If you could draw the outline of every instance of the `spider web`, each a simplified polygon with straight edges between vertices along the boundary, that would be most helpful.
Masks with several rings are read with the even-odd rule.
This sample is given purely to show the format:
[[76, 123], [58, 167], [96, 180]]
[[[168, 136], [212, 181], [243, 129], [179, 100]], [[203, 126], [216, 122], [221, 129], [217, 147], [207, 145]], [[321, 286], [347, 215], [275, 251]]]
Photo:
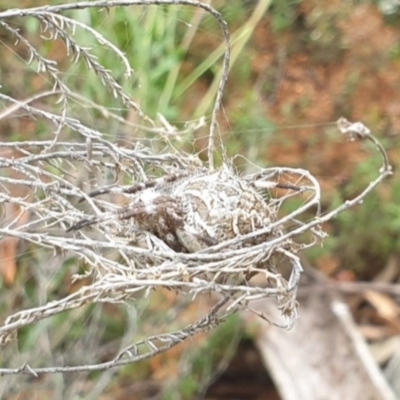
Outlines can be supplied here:
[[[19, 358], [0, 372], [5, 374], [83, 371], [89, 372], [126, 364], [152, 357], [175, 346], [190, 337], [216, 327], [232, 314], [249, 307], [252, 300], [267, 298], [275, 302], [282, 315], [282, 320], [271, 322], [284, 327], [292, 326], [297, 316], [296, 292], [302, 270], [297, 252], [324, 240], [324, 235], [320, 228], [321, 223], [334, 216], [334, 212], [323, 217], [319, 214], [320, 190], [318, 181], [306, 170], [283, 167], [260, 168], [254, 165], [241, 174], [221, 146], [216, 121], [222, 90], [215, 90], [216, 101], [212, 115], [199, 116], [193, 111], [188, 122], [174, 121], [173, 114], [166, 116], [158, 109], [163, 100], [167, 111], [173, 102], [172, 94], [164, 89], [145, 100], [139, 92], [147, 94], [160, 81], [145, 78], [146, 66], [158, 67], [150, 56], [139, 73], [131, 70], [130, 60], [146, 56], [145, 49], [136, 48], [129, 52], [136, 31], [128, 29], [128, 19], [122, 15], [114, 29], [125, 29], [124, 43], [119, 47], [101, 32], [112, 32], [107, 25], [110, 19], [106, 12], [82, 14], [72, 6], [67, 17], [54, 5], [54, 14], [44, 9], [25, 11], [25, 18], [36, 18], [44, 42], [50, 41], [65, 56], [56, 65], [52, 58], [39, 52], [12, 18], [23, 15], [21, 11], [0, 13], [0, 24], [28, 53], [32, 63], [23, 62], [28, 75], [35, 75], [31, 68], [38, 68], [41, 91], [17, 100], [1, 91], [1, 121], [35, 121], [35, 138], [20, 141], [9, 141], [0, 144], [2, 151], [0, 164], [6, 174], [0, 177], [0, 204], [17, 206], [17, 213], [6, 215], [0, 230], [0, 236], [20, 240], [26, 247], [23, 257], [34, 259], [38, 267], [36, 278], [39, 294], [31, 307], [23, 307], [9, 314], [0, 328], [1, 342], [8, 346], [17, 338], [17, 334], [33, 326], [39, 326], [50, 339], [57, 327], [45, 328], [44, 320], [66, 314], [79, 323], [82, 316], [90, 320], [88, 331], [67, 354], [82, 354], [76, 358], [70, 357], [55, 365], [39, 365], [32, 356], [24, 365]], [[195, 176], [200, 172], [218, 170], [220, 164], [227, 165], [238, 180], [254, 187], [269, 205], [274, 216], [272, 225], [284, 233], [262, 243], [243, 248], [241, 242], [267, 234], [269, 227], [236, 237], [197, 253], [175, 253], [160, 238], [148, 232], [138, 232], [114, 220], [117, 232], [111, 232], [105, 224], [76, 233], [67, 233], [68, 228], [86, 217], [116, 212], [130, 201], [130, 197], [120, 189], [154, 182], [161, 187], [168, 176]], [[99, 306], [85, 314], [84, 309], [98, 304], [131, 306], [132, 312], [126, 327], [126, 333], [111, 357], [101, 363], [94, 353], [88, 359], [86, 351], [75, 351], [92, 336], [100, 343], [101, 335], [94, 332], [100, 324]], [[200, 6], [197, 2], [185, 1], [180, 15], [162, 11], [167, 21], [175, 21], [178, 29], [189, 29], [209, 12], [218, 19], [211, 6], [203, 5], [201, 15], [190, 6]], [[156, 325], [137, 316], [155, 308], [151, 298], [168, 298], [173, 305], [171, 313], [161, 313]], [[217, 277], [250, 272], [264, 274], [265, 286], [253, 285], [245, 279], [230, 285]], [[256, 268], [260, 261], [279, 259], [270, 269]], [[138, 10], [138, 19], [146, 22], [150, 13], [149, 6]], [[221, 39], [228, 34], [219, 27], [211, 29], [211, 34]], [[278, 267], [285, 260], [290, 266], [290, 274], [284, 275]], [[193, 316], [186, 312], [193, 303], [200, 304], [198, 313]], [[106, 187], [109, 192], [92, 198], [88, 193]], [[181, 317], [179, 328], [171, 329], [177, 314]], [[295, 204], [286, 212], [285, 203]], [[386, 168], [379, 180], [391, 172]], [[301, 237], [304, 233], [310, 234], [305, 242]], [[155, 110], [150, 106], [159, 97]], [[124, 75], [135, 75], [130, 79], [123, 79]], [[67, 279], [68, 290], [62, 289]], [[14, 190], [23, 187], [22, 193]]]

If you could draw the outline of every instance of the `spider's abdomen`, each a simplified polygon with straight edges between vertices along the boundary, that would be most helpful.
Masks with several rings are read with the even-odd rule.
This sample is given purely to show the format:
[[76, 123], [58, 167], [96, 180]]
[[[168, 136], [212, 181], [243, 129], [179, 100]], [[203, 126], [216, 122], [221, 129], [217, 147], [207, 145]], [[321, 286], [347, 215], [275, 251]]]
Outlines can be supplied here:
[[[256, 231], [267, 226], [271, 223], [271, 211], [266, 202], [258, 192], [248, 184], [227, 170], [222, 170], [214, 173], [186, 180], [177, 186], [175, 196], [181, 198], [184, 210], [184, 229], [197, 237], [211, 239], [217, 243]], [[208, 246], [204, 239], [197, 247], [204, 248]], [[262, 242], [267, 238], [259, 238], [248, 245]]]

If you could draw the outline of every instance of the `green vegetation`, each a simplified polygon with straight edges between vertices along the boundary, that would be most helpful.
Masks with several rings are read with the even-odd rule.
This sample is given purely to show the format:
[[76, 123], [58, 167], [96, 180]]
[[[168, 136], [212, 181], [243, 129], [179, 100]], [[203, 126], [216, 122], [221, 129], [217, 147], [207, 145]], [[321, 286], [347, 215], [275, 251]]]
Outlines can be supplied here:
[[[245, 157], [234, 159], [239, 169], [244, 169], [245, 158], [260, 166], [287, 165], [305, 168], [319, 176], [325, 193], [323, 211], [327, 211], [357, 193], [373, 179], [379, 169], [374, 151], [346, 144], [332, 129], [331, 123], [343, 115], [352, 120], [362, 120], [384, 140], [395, 168], [399, 166], [398, 148], [400, 81], [398, 74], [400, 54], [400, 37], [399, 10], [382, 12], [381, 2], [358, 1], [324, 9], [319, 1], [283, 0], [244, 1], [215, 1], [229, 23], [232, 37], [231, 69], [220, 118], [221, 135], [230, 156], [241, 154]], [[186, 6], [138, 7], [72, 11], [68, 15], [100, 32], [126, 54], [134, 72], [130, 79], [125, 79], [125, 68], [110, 49], [98, 42], [89, 32], [77, 27], [74, 39], [90, 50], [148, 116], [159, 122], [158, 113], [179, 128], [187, 127], [186, 122], [205, 117], [208, 122], [216, 93], [223, 52], [222, 33], [214, 20], [201, 11]], [[332, 274], [348, 269], [361, 279], [370, 279], [383, 269], [390, 255], [400, 251], [400, 179], [396, 175], [354, 210], [340, 215], [328, 228], [331, 236], [323, 247], [306, 254], [313, 262], [329, 254], [339, 265]], [[115, 98], [96, 75], [83, 62], [73, 63], [61, 40], [48, 41], [37, 20], [20, 18], [13, 22], [37, 47], [44, 57], [57, 60], [62, 71], [62, 80], [69, 88], [92, 102], [76, 97], [70, 99], [68, 111], [71, 117], [79, 119], [129, 146], [134, 146], [138, 137], [147, 140], [157, 149], [157, 133], [145, 133], [136, 126], [146, 125], [136, 114]], [[99, 306], [65, 314], [20, 333], [19, 344], [21, 352], [33, 349], [38, 358], [41, 346], [34, 347], [41, 340], [49, 340], [48, 349], [60, 358], [65, 348], [79, 353], [89, 342], [93, 352], [105, 348], [100, 358], [107, 359], [107, 346], [127, 340], [126, 331], [133, 335], [137, 327], [150, 329], [155, 321], [173, 317], [156, 315], [158, 304], [146, 304], [125, 312]], [[7, 305], [0, 308], [2, 316], [8, 307], [21, 309], [43, 304], [43, 288], [47, 288], [50, 297], [72, 292], [70, 267], [75, 260], [52, 262], [50, 271], [42, 265], [53, 255], [20, 244], [18, 262], [19, 268], [14, 287], [2, 289], [10, 294]], [[180, 367], [185, 376], [166, 390], [164, 399], [176, 399], [177, 390], [182, 399], [191, 399], [214, 374], [219, 365], [235, 347], [241, 326], [237, 319], [231, 318], [208, 338], [207, 343], [184, 353]], [[0, 27], [0, 44], [2, 52], [0, 83], [2, 92], [23, 99], [52, 87], [48, 77], [37, 74], [27, 62], [28, 57], [23, 45]], [[23, 116], [2, 121], [0, 135], [1, 141], [53, 137], [46, 124], [30, 124]], [[153, 371], [149, 363], [145, 362], [139, 366], [127, 366], [119, 371], [121, 381], [135, 375], [136, 379], [150, 379]], [[195, 132], [189, 131], [177, 145], [199, 152], [204, 150], [204, 128]], [[129, 129], [118, 122], [111, 113], [132, 123]], [[151, 308], [150, 323], [142, 320], [146, 307]], [[1, 9], [15, 7], [15, 1], [2, 3]], [[370, 21], [375, 22], [374, 29], [364, 30]], [[55, 99], [42, 100], [44, 106]], [[379, 42], [374, 39], [386, 34]]]

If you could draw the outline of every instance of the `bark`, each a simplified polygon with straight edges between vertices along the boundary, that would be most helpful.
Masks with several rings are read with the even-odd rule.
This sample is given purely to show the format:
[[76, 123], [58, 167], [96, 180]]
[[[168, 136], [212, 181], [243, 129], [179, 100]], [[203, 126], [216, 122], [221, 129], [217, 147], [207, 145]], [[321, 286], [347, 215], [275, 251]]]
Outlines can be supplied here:
[[[335, 400], [359, 399], [368, 400], [396, 400], [395, 396], [370, 352], [353, 319], [346, 304], [337, 292], [327, 288], [308, 274], [299, 294], [299, 318], [291, 330], [282, 330], [263, 321], [256, 339], [256, 344], [283, 400], [320, 400], [324, 399]], [[253, 307], [268, 316], [278, 317], [275, 305], [264, 300]], [[245, 314], [246, 320], [254, 320], [250, 314]]]

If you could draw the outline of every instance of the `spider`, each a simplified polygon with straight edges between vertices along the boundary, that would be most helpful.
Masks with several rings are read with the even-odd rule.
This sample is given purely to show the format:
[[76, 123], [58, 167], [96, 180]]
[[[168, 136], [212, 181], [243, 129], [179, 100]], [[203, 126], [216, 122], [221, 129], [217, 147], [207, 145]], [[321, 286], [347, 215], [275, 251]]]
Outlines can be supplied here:
[[[133, 222], [137, 230], [151, 233], [163, 241], [174, 251], [192, 253], [236, 237], [247, 234], [266, 227], [275, 219], [275, 213], [268, 203], [253, 185], [235, 174], [232, 168], [225, 166], [218, 170], [212, 171], [202, 169], [193, 174], [186, 173], [172, 174], [152, 181], [141, 183], [128, 187], [102, 188], [90, 193], [90, 197], [108, 193], [124, 193], [130, 195], [131, 199], [130, 203], [118, 211], [84, 219], [69, 228], [68, 231], [76, 231], [90, 225], [105, 223], [109, 221], [116, 220], [122, 223], [127, 220]], [[246, 242], [242, 242], [240, 246], [249, 246], [261, 243], [270, 237], [271, 234], [258, 236]]]

